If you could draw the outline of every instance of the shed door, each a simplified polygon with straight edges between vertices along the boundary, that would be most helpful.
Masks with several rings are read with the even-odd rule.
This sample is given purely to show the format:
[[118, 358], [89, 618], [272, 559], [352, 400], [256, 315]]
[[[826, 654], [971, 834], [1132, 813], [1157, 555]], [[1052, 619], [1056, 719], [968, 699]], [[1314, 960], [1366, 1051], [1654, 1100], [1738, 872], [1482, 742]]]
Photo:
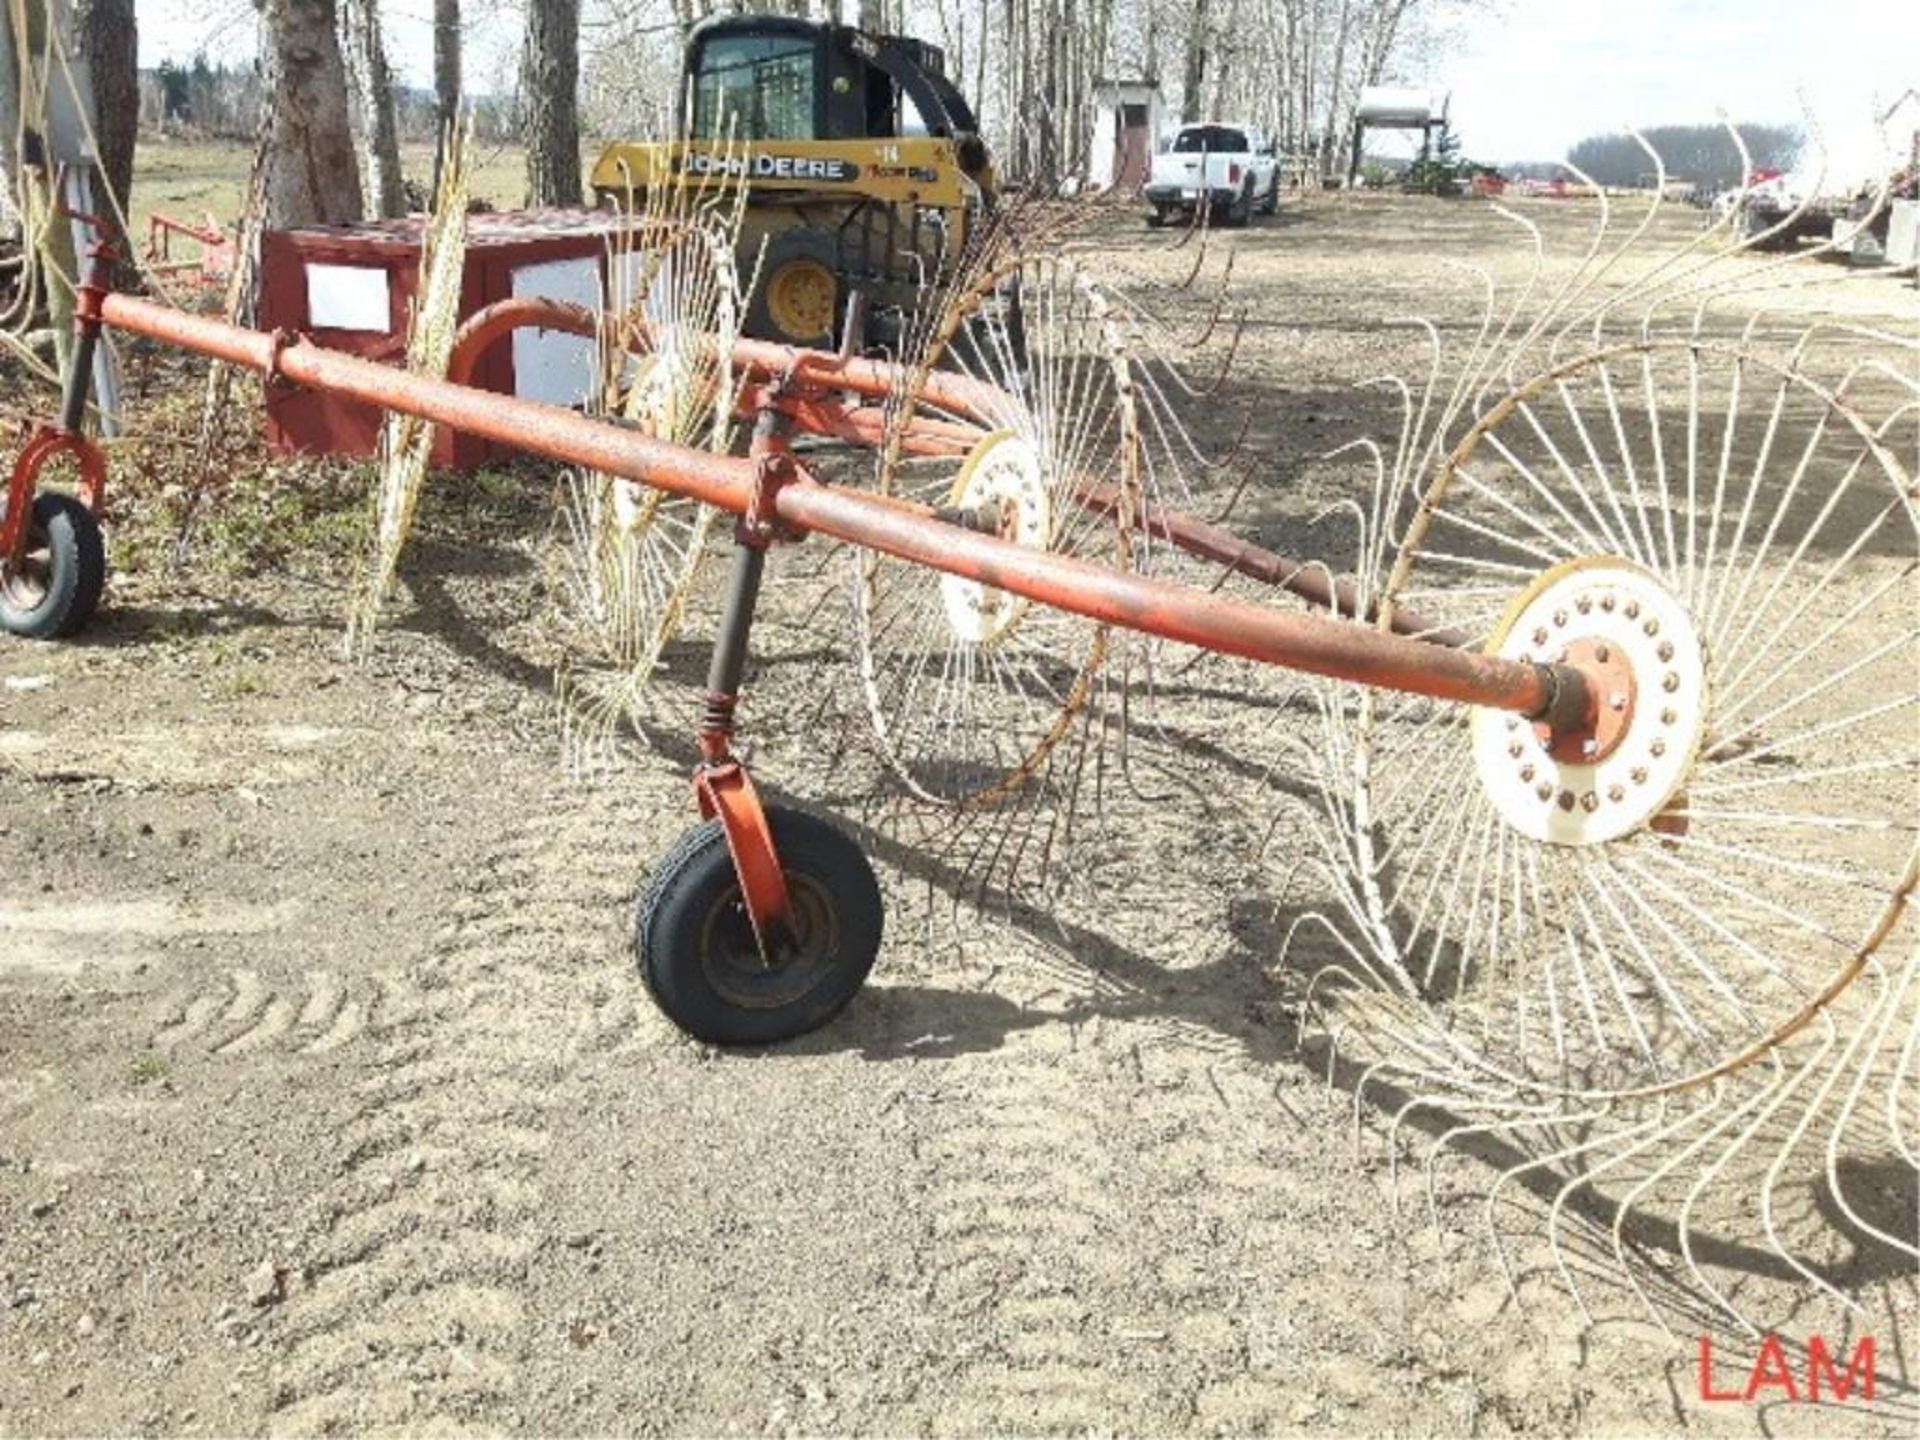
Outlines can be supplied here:
[[1115, 170], [1115, 187], [1126, 190], [1138, 190], [1148, 177], [1149, 161], [1148, 129], [1149, 125], [1148, 106], [1141, 104], [1127, 104], [1120, 107], [1120, 131]]

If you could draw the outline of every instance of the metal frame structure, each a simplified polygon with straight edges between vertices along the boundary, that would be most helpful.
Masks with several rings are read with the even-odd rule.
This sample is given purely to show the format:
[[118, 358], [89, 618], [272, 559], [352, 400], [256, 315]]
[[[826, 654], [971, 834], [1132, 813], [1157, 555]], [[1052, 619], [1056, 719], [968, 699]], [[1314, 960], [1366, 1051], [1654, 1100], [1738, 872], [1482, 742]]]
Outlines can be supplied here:
[[[941, 509], [823, 483], [790, 448], [795, 433], [826, 435], [872, 446], [884, 435], [883, 401], [903, 383], [906, 371], [891, 362], [741, 339], [732, 349], [740, 415], [753, 418], [753, 445], [745, 457], [693, 449], [548, 404], [476, 389], [463, 383], [485, 346], [517, 326], [538, 324], [592, 335], [604, 321], [592, 312], [539, 299], [506, 300], [470, 318], [457, 341], [448, 379], [434, 379], [328, 349], [300, 336], [245, 328], [111, 290], [112, 250], [96, 244], [76, 314], [77, 341], [58, 423], [37, 430], [13, 468], [0, 554], [17, 564], [40, 472], [55, 454], [73, 454], [82, 473], [82, 501], [97, 514], [105, 504], [106, 468], [100, 449], [82, 433], [91, 357], [106, 326], [257, 371], [274, 383], [315, 388], [461, 430], [524, 451], [647, 485], [736, 515], [736, 554], [703, 705], [696, 790], [702, 812], [722, 822], [761, 949], [771, 964], [789, 907], [785, 881], [764, 808], [732, 747], [733, 719], [767, 548], [817, 532], [1103, 623], [1271, 665], [1523, 715], [1557, 746], [1577, 753], [1602, 727], [1597, 700], [1609, 680], [1603, 662], [1577, 653], [1556, 664], [1512, 660], [1464, 649], [1452, 635], [1426, 636], [1414, 616], [1379, 615], [1373, 627], [1279, 610], [1021, 545], [1006, 537], [1002, 515]], [[1279, 584], [1322, 606], [1342, 606], [1352, 595], [1309, 567], [1273, 555], [1190, 516], [1147, 513], [1145, 524], [1190, 552]], [[993, 396], [978, 380], [936, 373], [918, 378], [951, 413], [990, 415]], [[914, 420], [902, 442], [909, 452], [953, 455], [965, 449], [964, 431], [942, 422]], [[1130, 502], [1108, 483], [1090, 476], [1079, 484], [1087, 504], [1120, 508]]]

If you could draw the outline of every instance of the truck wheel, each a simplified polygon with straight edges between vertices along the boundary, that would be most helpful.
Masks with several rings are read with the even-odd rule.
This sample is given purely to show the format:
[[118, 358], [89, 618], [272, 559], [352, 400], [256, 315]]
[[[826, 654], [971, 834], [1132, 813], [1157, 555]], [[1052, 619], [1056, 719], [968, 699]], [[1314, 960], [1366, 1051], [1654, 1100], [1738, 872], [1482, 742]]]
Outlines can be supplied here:
[[832, 345], [842, 297], [837, 241], [829, 232], [798, 227], [778, 234], [769, 239], [760, 269], [759, 282], [749, 303], [745, 331], [755, 337], [798, 346]]
[[104, 585], [106, 566], [104, 546], [97, 519], [73, 496], [49, 491], [36, 495], [31, 512], [24, 562], [17, 571], [0, 571], [0, 629], [26, 638], [49, 639], [69, 636], [81, 630], [93, 616]]
[[1254, 210], [1253, 183], [1250, 176], [1236, 202], [1229, 207], [1223, 219], [1224, 224], [1232, 228], [1243, 228], [1251, 223]]
[[1166, 208], [1155, 204], [1150, 209], [1145, 218], [1148, 227], [1157, 229], [1164, 226], [1168, 217], [1168, 212]]
[[1266, 199], [1261, 207], [1261, 213], [1268, 216], [1276, 215], [1279, 207], [1279, 185], [1277, 169], [1270, 184]]
[[638, 903], [634, 939], [637, 962], [653, 997], [672, 1022], [695, 1037], [721, 1046], [775, 1044], [818, 1027], [842, 1009], [863, 984], [877, 956], [884, 922], [878, 881], [860, 848], [838, 828], [806, 812], [770, 805], [768, 817], [792, 898], [794, 932], [781, 964], [768, 967], [759, 953], [725, 835], [717, 819], [689, 829], [652, 875]]

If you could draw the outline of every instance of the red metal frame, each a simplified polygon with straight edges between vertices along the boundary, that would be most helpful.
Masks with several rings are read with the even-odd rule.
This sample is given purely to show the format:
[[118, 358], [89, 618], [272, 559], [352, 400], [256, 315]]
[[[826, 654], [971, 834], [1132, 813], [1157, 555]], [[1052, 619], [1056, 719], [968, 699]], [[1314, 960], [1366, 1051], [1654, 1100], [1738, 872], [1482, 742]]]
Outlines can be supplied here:
[[[1020, 545], [897, 499], [822, 484], [792, 455], [786, 437], [795, 428], [873, 444], [886, 434], [881, 401], [896, 392], [904, 372], [888, 362], [742, 340], [733, 352], [743, 411], [757, 418], [753, 453], [738, 457], [691, 449], [558, 407], [465, 386], [487, 344], [520, 325], [537, 324], [592, 335], [602, 322], [593, 312], [540, 299], [515, 299], [487, 307], [462, 326], [446, 381], [325, 348], [303, 337], [248, 329], [141, 299], [108, 293], [95, 275], [82, 290], [78, 324], [94, 334], [102, 323], [261, 372], [272, 379], [410, 414], [523, 451], [630, 479], [739, 515], [736, 577], [716, 651], [700, 734], [702, 761], [693, 780], [701, 812], [721, 822], [762, 954], [773, 965], [792, 899], [766, 812], [731, 744], [746, 637], [766, 546], [815, 531], [1099, 621], [1224, 653], [1364, 684], [1526, 714], [1556, 737], [1593, 737], [1601, 666], [1518, 662], [1404, 634], [1274, 609]], [[1284, 560], [1190, 517], [1153, 513], [1149, 528], [1190, 551], [1351, 613], [1356, 597], [1319, 571]], [[57, 453], [78, 456], [87, 503], [97, 506], [105, 490], [105, 462], [74, 425], [37, 430], [14, 466], [0, 553], [16, 564], [39, 471]], [[997, 392], [979, 382], [937, 373], [919, 380], [939, 408], [991, 422]], [[959, 453], [976, 438], [965, 426], [926, 422], [907, 436], [922, 453]], [[1119, 505], [1119, 492], [1089, 481], [1088, 503]], [[1426, 629], [1404, 616], [1395, 629]]]
[[100, 448], [87, 437], [44, 423], [32, 432], [13, 466], [8, 485], [6, 512], [0, 519], [0, 555], [8, 569], [17, 568], [23, 560], [31, 527], [31, 509], [39, 488], [39, 475], [51, 461], [63, 454], [73, 455], [80, 472], [79, 499], [98, 517], [104, 510], [107, 468]]
[[[796, 461], [797, 479], [779, 489], [773, 507], [778, 519], [799, 531], [815, 531], [992, 586], [1071, 613], [1232, 655], [1346, 680], [1539, 717], [1584, 697], [1585, 678], [1577, 668], [1514, 661], [1308, 615], [1290, 614], [1146, 576], [1116, 573], [1086, 561], [1023, 548], [874, 496], [817, 483]], [[635, 480], [741, 515], [758, 489], [758, 461], [685, 448], [547, 404], [475, 390], [327, 350], [304, 339], [287, 340], [118, 293], [104, 301], [108, 324], [271, 375], [411, 414], [547, 457]], [[884, 371], [882, 362], [845, 360], [829, 354], [802, 367], [806, 374], [871, 387]]]
[[[96, 517], [104, 514], [107, 470], [102, 450], [81, 431], [94, 349], [105, 324], [104, 305], [111, 292], [112, 273], [119, 252], [103, 240], [90, 245], [88, 270], [77, 288], [73, 322], [76, 341], [63, 381], [61, 415], [56, 422], [37, 425], [22, 447], [8, 479], [6, 511], [0, 518], [0, 566], [9, 571], [18, 568], [24, 559], [31, 530], [31, 513], [43, 470], [59, 455], [72, 455], [81, 473], [77, 496]], [[107, 233], [105, 223], [98, 217], [63, 208], [65, 217], [90, 225], [98, 235]]]
[[[150, 216], [147, 242], [142, 258], [142, 266], [150, 271], [171, 272], [198, 267], [201, 279], [211, 282], [228, 279], [237, 261], [237, 241], [227, 233], [215, 215], [209, 210], [203, 227], [158, 212]], [[198, 260], [173, 260], [170, 251], [171, 236], [182, 235], [199, 243], [203, 250]]]

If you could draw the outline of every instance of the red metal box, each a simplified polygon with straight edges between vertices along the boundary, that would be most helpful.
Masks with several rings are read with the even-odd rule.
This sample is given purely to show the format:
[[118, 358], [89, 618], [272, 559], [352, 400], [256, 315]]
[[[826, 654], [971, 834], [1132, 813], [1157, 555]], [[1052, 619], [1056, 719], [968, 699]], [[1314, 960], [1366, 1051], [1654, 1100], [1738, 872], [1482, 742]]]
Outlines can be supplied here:
[[[263, 238], [260, 326], [302, 332], [328, 347], [403, 366], [407, 331], [418, 288], [424, 217], [346, 226], [270, 231]], [[611, 257], [626, 221], [610, 212], [539, 210], [474, 214], [468, 221], [465, 268], [459, 312], [462, 319], [488, 304], [513, 295], [544, 295], [599, 307], [603, 304]], [[527, 330], [494, 344], [476, 371], [473, 383], [485, 389], [578, 405], [589, 394], [595, 367], [593, 342], [554, 332]], [[377, 450], [382, 416], [376, 408], [330, 394], [271, 388], [267, 405], [270, 443], [282, 451], [369, 456]], [[435, 465], [468, 470], [505, 454], [505, 447], [443, 430], [435, 440]]]

